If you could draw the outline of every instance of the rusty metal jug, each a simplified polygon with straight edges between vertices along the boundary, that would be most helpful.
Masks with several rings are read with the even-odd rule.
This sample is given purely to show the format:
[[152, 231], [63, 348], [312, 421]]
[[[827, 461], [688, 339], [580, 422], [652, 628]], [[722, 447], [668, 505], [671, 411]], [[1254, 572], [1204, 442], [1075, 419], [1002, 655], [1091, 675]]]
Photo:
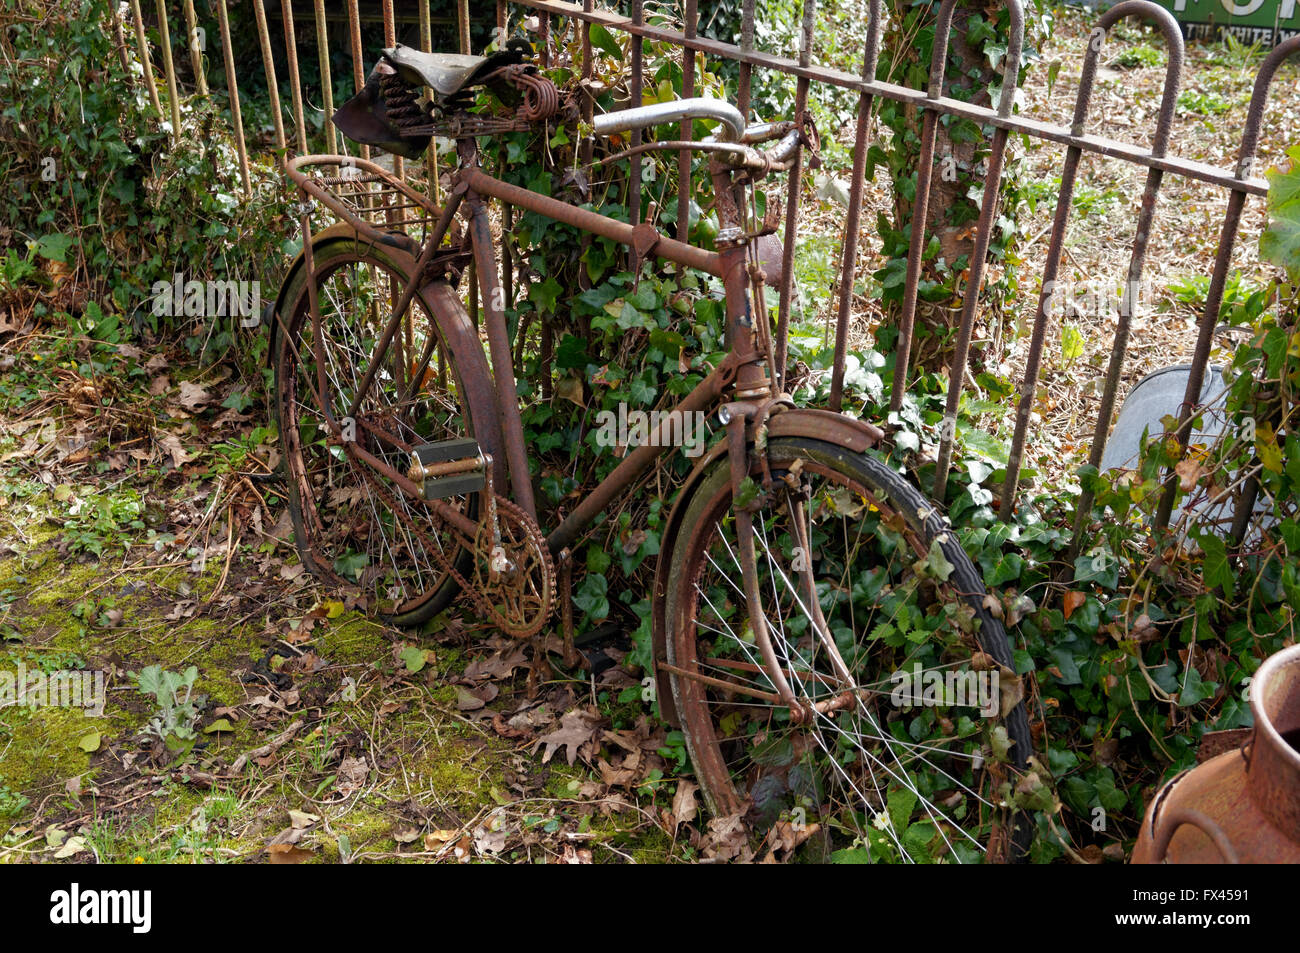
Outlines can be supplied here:
[[1241, 732], [1241, 743], [1174, 777], [1160, 789], [1149, 804], [1132, 858], [1132, 863], [1300, 863], [1300, 737], [1300, 648], [1298, 644], [1269, 657], [1251, 682], [1251, 704], [1255, 725]]

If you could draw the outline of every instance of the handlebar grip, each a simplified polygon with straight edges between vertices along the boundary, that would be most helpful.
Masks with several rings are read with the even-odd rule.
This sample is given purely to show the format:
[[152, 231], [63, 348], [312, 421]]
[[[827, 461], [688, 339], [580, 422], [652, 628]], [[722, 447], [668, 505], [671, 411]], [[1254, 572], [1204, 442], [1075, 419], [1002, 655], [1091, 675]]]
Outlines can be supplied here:
[[736, 107], [724, 100], [707, 97], [698, 97], [631, 108], [596, 116], [593, 120], [593, 134], [599, 136], [608, 136], [615, 133], [691, 118], [707, 118], [719, 120], [722, 124], [720, 131], [722, 141], [737, 142], [743, 137], [746, 126], [744, 117]]

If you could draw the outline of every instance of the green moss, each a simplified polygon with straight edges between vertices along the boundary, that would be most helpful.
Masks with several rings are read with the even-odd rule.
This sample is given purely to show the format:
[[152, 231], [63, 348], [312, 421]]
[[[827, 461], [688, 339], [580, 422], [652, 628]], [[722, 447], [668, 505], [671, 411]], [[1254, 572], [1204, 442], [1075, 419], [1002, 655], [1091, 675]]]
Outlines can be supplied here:
[[67, 781], [77, 776], [91, 776], [90, 755], [79, 747], [79, 742], [90, 733], [111, 731], [111, 725], [100, 718], [89, 716], [81, 709], [67, 708], [13, 706], [0, 710], [0, 749], [4, 752], [0, 767], [0, 783], [25, 796], [35, 805], [48, 795], [62, 792]]
[[346, 835], [349, 842], [349, 852], [353, 854], [366, 849], [389, 850], [395, 849], [395, 842], [391, 838], [394, 822], [394, 818], [375, 808], [360, 804], [343, 814], [331, 820], [330, 826], [334, 833], [334, 837], [322, 836], [318, 839], [321, 846], [323, 859], [329, 862], [337, 862], [340, 858], [338, 835]]
[[87, 827], [86, 839], [103, 863], [196, 863], [227, 860], [256, 854], [263, 846], [260, 828], [248, 824], [245, 815], [246, 805], [233, 793], [198, 790], [183, 784], [167, 784], [164, 796], [152, 799], [153, 817], [137, 816], [127, 821], [114, 818], [98, 818]]
[[318, 654], [336, 664], [351, 665], [368, 665], [388, 657], [391, 649], [384, 626], [356, 612], [351, 612], [338, 617], [322, 628], [316, 629]]

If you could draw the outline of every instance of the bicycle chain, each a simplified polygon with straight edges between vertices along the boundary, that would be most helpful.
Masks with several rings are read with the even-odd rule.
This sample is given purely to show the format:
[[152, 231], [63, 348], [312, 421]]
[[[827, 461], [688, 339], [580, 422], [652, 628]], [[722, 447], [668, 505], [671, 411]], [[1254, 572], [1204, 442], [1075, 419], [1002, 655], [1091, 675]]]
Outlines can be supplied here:
[[[359, 462], [358, 469], [388, 509], [403, 521], [432, 555], [443, 571], [450, 575], [483, 616], [493, 621], [503, 632], [516, 638], [528, 638], [540, 631], [553, 612], [557, 587], [555, 568], [549, 549], [536, 522], [521, 508], [497, 494], [493, 494], [498, 516], [504, 511], [513, 519], [523, 525], [527, 539], [533, 542], [540, 556], [546, 590], [550, 596], [544, 604], [544, 609], [535, 620], [512, 620], [498, 612], [486, 594], [457, 570], [439, 542], [407, 515], [396, 499], [365, 463]], [[426, 510], [431, 522], [452, 535], [474, 555], [475, 560], [481, 558], [474, 543], [469, 543], [454, 529], [450, 527], [432, 510]]]

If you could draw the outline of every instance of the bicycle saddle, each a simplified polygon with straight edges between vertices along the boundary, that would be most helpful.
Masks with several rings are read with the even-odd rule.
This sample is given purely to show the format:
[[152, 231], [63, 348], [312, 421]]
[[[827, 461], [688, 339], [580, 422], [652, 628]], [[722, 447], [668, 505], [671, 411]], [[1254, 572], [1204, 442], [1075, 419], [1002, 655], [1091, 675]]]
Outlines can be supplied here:
[[407, 84], [428, 86], [439, 99], [448, 99], [467, 89], [483, 84], [487, 77], [501, 67], [521, 63], [525, 54], [532, 52], [526, 41], [516, 38], [508, 42], [506, 49], [487, 56], [479, 56], [445, 53], [427, 53], [402, 45], [384, 50], [384, 56], [395, 68], [399, 77]]
[[452, 108], [459, 93], [487, 82], [503, 67], [521, 63], [531, 49], [526, 41], [516, 38], [509, 42], [506, 49], [486, 57], [439, 53], [431, 54], [400, 45], [386, 50], [360, 91], [340, 107], [332, 117], [336, 128], [352, 141], [380, 148], [406, 158], [417, 159], [430, 143], [427, 112], [416, 102], [415, 93], [423, 85], [434, 91], [435, 103], [441, 108]]

